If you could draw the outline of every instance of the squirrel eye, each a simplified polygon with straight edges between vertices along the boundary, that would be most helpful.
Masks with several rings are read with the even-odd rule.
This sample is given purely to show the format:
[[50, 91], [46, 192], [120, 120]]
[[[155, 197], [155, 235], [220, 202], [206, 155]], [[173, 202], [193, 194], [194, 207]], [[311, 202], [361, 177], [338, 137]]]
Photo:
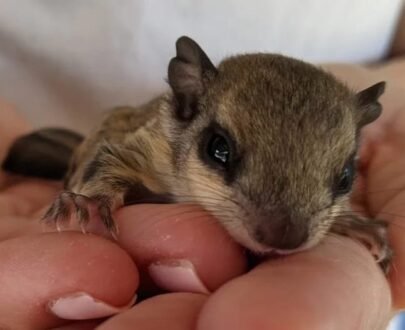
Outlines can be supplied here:
[[354, 164], [355, 163], [351, 162], [345, 166], [338, 179], [335, 188], [335, 194], [338, 195], [342, 195], [348, 193], [351, 189], [354, 179]]
[[230, 148], [225, 138], [222, 136], [218, 134], [214, 134], [211, 138], [207, 146], [207, 153], [210, 158], [214, 161], [222, 165], [224, 165], [228, 164], [230, 156]]

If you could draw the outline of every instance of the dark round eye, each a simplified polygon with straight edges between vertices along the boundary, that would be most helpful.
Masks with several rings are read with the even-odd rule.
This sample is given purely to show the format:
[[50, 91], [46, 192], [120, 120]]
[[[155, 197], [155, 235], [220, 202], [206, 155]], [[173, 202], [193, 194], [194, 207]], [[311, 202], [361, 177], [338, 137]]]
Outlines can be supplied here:
[[338, 179], [335, 189], [335, 193], [336, 195], [340, 195], [348, 193], [351, 189], [353, 183], [354, 177], [354, 166], [353, 162], [351, 162], [345, 166], [343, 170]]
[[214, 134], [211, 138], [207, 146], [207, 153], [210, 158], [214, 161], [224, 166], [228, 164], [230, 157], [230, 148], [228, 144], [228, 143], [224, 137], [218, 134]]

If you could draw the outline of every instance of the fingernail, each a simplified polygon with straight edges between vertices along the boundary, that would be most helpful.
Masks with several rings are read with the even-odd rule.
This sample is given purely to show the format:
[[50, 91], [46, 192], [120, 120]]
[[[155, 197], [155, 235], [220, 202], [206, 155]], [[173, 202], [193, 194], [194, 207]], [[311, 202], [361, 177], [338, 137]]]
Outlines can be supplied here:
[[127, 305], [120, 307], [116, 307], [95, 298], [84, 292], [77, 292], [79, 293], [70, 294], [56, 299], [49, 302], [48, 307], [52, 313], [60, 318], [70, 320], [84, 320], [110, 316], [121, 312], [131, 307], [136, 300], [137, 296], [135, 295]]
[[149, 274], [156, 285], [165, 290], [173, 292], [182, 292], [209, 293], [209, 291], [197, 274], [194, 266], [190, 261], [181, 259], [170, 259], [154, 262], [148, 268]]

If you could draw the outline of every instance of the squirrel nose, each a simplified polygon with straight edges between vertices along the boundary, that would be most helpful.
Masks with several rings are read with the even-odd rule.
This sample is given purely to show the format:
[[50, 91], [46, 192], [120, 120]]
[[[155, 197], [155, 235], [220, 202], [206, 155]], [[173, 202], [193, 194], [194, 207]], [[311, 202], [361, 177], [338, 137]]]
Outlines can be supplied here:
[[258, 242], [272, 248], [282, 250], [290, 250], [298, 248], [306, 242], [308, 238], [308, 221], [303, 220], [294, 220], [289, 216], [285, 214], [273, 214], [271, 218], [264, 221], [257, 227], [255, 235]]

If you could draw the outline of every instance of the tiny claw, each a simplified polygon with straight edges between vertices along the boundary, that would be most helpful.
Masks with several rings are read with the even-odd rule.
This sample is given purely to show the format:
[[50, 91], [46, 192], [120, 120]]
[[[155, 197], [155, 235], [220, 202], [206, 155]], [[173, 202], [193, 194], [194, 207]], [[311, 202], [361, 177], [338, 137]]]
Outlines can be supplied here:
[[48, 209], [44, 215], [41, 219], [41, 221], [48, 225], [54, 225], [58, 231], [63, 231], [60, 225], [62, 222], [66, 222], [70, 219], [71, 205], [72, 207], [71, 199], [68, 192], [62, 192]]
[[346, 222], [336, 222], [332, 228], [332, 232], [342, 235], [350, 237], [360, 242], [367, 247], [370, 252], [376, 260], [384, 273], [384, 274], [388, 274], [392, 260], [393, 254], [392, 250], [389, 245], [387, 234], [387, 223], [378, 219], [368, 218], [358, 216], [348, 217]]
[[83, 234], [87, 234], [88, 233], [85, 228], [85, 225], [83, 224], [81, 224], [80, 227]]
[[112, 237], [115, 241], [118, 241], [118, 236], [119, 234], [117, 226], [113, 231], [110, 232]]
[[118, 240], [118, 230], [111, 213], [111, 203], [110, 199], [104, 196], [99, 196], [89, 197], [85, 195], [75, 193], [68, 191], [63, 191], [56, 199], [44, 215], [42, 219], [46, 224], [55, 226], [58, 232], [64, 231], [62, 224], [70, 219], [72, 211], [75, 211], [76, 217], [82, 233], [87, 234], [89, 229], [88, 227], [90, 220], [90, 206], [96, 206], [95, 210], [97, 211], [100, 218], [97, 220], [103, 224], [104, 232], [106, 231], [111, 235], [114, 240]]
[[90, 219], [90, 215], [88, 207], [88, 203], [92, 200], [85, 196], [77, 194], [74, 198], [74, 203], [76, 210], [76, 215], [83, 232], [86, 232], [83, 229], [88, 223]]
[[112, 218], [110, 206], [108, 203], [104, 203], [100, 202], [98, 209], [98, 210], [101, 220], [105, 227], [114, 239], [117, 240], [118, 238], [118, 228], [113, 218]]
[[389, 275], [388, 274], [391, 268], [392, 262], [394, 255], [393, 251], [387, 244], [382, 250], [382, 251], [380, 254], [378, 260], [377, 258], [377, 263], [379, 264], [385, 275]]
[[58, 233], [62, 232], [62, 229], [58, 221], [57, 221], [55, 225], [56, 227], [57, 232], [60, 232]]

